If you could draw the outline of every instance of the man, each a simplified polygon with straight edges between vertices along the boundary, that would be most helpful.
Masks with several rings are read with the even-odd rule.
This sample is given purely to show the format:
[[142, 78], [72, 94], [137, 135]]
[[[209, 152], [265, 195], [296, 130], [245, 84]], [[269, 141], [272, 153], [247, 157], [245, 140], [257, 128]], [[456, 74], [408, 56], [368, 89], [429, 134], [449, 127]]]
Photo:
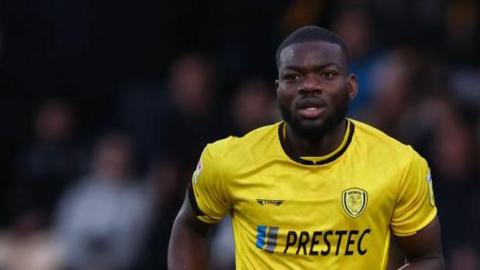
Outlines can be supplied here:
[[429, 170], [426, 161], [410, 147], [402, 144], [366, 124], [345, 118], [349, 103], [357, 94], [357, 76], [348, 73], [348, 58], [345, 43], [336, 35], [320, 27], [308, 26], [299, 29], [288, 36], [278, 48], [276, 57], [279, 76], [277, 82], [277, 100], [285, 121], [258, 129], [240, 138], [231, 137], [208, 145], [203, 152], [186, 199], [173, 227], [169, 252], [169, 269], [205, 269], [207, 264], [209, 224], [215, 223], [230, 212], [234, 232], [237, 269], [387, 269], [391, 233], [395, 237], [408, 262], [401, 269], [444, 269], [440, 237], [440, 226], [436, 214]]

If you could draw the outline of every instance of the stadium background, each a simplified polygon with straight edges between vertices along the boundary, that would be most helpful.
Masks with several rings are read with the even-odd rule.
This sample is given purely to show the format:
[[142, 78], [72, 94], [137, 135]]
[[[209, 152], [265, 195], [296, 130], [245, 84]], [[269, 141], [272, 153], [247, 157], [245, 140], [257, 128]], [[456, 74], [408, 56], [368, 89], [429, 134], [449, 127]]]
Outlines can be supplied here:
[[[411, 144], [430, 162], [443, 233], [448, 269], [480, 269], [480, 193], [479, 182], [480, 154], [480, 53], [479, 2], [472, 0], [448, 1], [444, 0], [282, 1], [267, 0], [197, 1], [181, 0], [173, 1], [3, 0], [0, 5], [0, 173], [0, 269], [28, 269], [165, 269], [166, 246], [172, 221], [184, 194], [185, 187], [203, 146], [207, 143], [231, 134], [240, 135], [256, 127], [279, 120], [274, 101], [274, 50], [286, 34], [297, 27], [308, 24], [325, 26], [339, 33], [348, 43], [352, 60], [351, 69], [359, 75], [360, 95], [351, 107], [350, 116], [372, 124], [405, 143]], [[215, 260], [225, 266], [215, 265], [212, 269], [228, 268], [229, 256], [224, 247], [229, 242], [217, 234]]]

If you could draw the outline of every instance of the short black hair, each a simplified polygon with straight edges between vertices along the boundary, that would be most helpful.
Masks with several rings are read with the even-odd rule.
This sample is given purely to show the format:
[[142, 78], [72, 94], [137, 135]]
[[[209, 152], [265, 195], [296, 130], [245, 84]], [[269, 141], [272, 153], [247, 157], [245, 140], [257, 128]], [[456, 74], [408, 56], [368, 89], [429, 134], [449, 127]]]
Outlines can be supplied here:
[[276, 51], [276, 55], [275, 56], [277, 68], [279, 68], [280, 64], [280, 55], [282, 50], [287, 47], [293, 44], [300, 43], [315, 41], [321, 41], [340, 45], [342, 51], [345, 57], [348, 68], [349, 58], [347, 47], [344, 41], [335, 33], [324, 28], [317, 26], [312, 25], [308, 25], [300, 28], [296, 30], [287, 36], [279, 46]]

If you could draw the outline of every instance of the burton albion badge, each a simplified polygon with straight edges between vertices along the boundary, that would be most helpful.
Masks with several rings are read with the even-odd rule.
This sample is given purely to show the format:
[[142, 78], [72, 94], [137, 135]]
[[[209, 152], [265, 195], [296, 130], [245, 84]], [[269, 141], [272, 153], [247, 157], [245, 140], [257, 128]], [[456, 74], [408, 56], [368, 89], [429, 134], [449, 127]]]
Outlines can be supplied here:
[[359, 216], [363, 213], [367, 206], [368, 200], [368, 194], [365, 190], [358, 188], [349, 188], [349, 189], [342, 191], [342, 205], [344, 210], [349, 217], [355, 218]]

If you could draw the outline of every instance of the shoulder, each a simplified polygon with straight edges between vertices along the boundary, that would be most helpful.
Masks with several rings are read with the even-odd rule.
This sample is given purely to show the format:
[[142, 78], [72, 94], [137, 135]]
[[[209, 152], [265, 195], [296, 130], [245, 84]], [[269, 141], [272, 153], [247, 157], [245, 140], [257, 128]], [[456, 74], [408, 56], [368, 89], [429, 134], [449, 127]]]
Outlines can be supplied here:
[[217, 141], [207, 145], [202, 154], [201, 161], [198, 166], [204, 168], [208, 166], [210, 170], [214, 170], [226, 179], [230, 178], [234, 175], [246, 170], [252, 169], [253, 165], [266, 160], [275, 155], [275, 146], [278, 146], [278, 128], [280, 123], [273, 124], [261, 127], [250, 132], [241, 137], [237, 137], [231, 136]]
[[386, 134], [380, 130], [370, 125], [356, 120], [350, 119], [354, 123], [355, 127], [355, 134], [356, 139], [363, 145], [371, 148], [371, 150], [390, 151], [399, 153], [403, 153], [408, 155], [411, 150], [411, 146], [405, 144], [390, 136]]
[[214, 142], [207, 145], [203, 153], [207, 152], [210, 155], [219, 158], [228, 158], [234, 156], [244, 155], [245, 154], [253, 151], [255, 152], [264, 150], [270, 146], [278, 136], [278, 127], [280, 123], [277, 123], [265, 126], [264, 126], [251, 131], [243, 136], [239, 137], [231, 136]]
[[387, 164], [390, 163], [399, 165], [408, 166], [414, 163], [426, 163], [425, 159], [418, 154], [411, 146], [403, 143], [374, 127], [362, 122], [356, 120], [350, 119], [355, 124], [355, 135], [354, 137], [355, 143], [361, 151], [380, 158]]

